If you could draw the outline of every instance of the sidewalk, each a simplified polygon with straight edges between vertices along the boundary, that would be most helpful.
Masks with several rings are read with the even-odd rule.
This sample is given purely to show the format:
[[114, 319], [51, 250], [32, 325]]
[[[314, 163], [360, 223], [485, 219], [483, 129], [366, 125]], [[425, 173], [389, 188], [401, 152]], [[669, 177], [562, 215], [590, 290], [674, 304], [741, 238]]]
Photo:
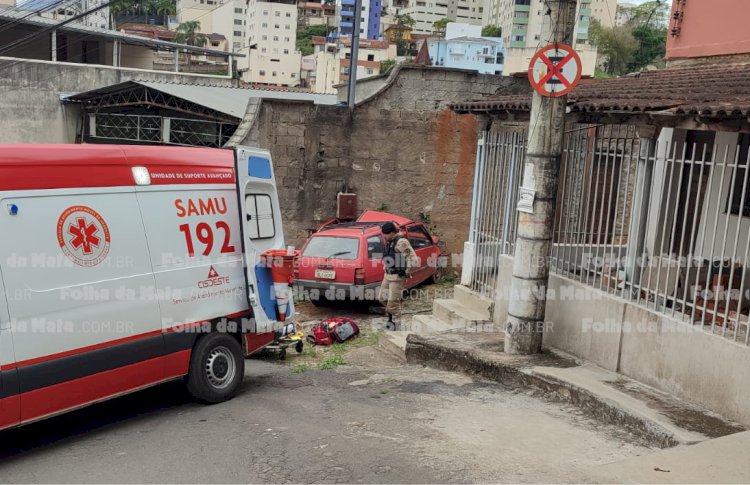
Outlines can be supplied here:
[[601, 466], [594, 469], [588, 481], [592, 483], [648, 483], [661, 484], [684, 483], [750, 483], [750, 432], [746, 431], [710, 440], [691, 446], [674, 448]]
[[[507, 386], [532, 390], [541, 398], [570, 403], [589, 415], [627, 430], [649, 445], [662, 448], [699, 443], [746, 430], [742, 426], [697, 406], [618, 374], [554, 351], [530, 356], [507, 355], [502, 352], [504, 332], [449, 332], [422, 335], [410, 334], [406, 339], [405, 352], [407, 361], [442, 369], [480, 375]], [[747, 447], [735, 450], [730, 461], [740, 462], [742, 457], [747, 462], [750, 453]], [[617, 477], [613, 477], [613, 481], [622, 481]]]

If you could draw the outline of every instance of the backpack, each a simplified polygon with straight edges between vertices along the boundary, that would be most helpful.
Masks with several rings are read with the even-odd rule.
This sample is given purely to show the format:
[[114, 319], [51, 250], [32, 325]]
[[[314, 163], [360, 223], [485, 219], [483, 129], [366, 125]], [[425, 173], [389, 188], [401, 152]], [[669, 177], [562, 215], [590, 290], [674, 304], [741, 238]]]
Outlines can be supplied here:
[[308, 339], [315, 343], [315, 345], [330, 345], [336, 342], [341, 343], [355, 336], [359, 335], [359, 329], [356, 323], [351, 319], [343, 317], [333, 317], [324, 320], [320, 323], [314, 326], [312, 330], [312, 335], [308, 335]]

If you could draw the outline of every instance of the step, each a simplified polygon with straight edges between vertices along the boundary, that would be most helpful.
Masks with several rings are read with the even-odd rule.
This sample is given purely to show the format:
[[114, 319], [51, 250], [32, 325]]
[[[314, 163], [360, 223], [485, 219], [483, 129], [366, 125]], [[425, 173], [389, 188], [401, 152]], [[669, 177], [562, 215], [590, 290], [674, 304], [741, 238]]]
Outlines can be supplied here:
[[425, 334], [443, 332], [453, 330], [454, 328], [449, 322], [439, 319], [432, 315], [415, 315], [405, 329], [412, 333], [421, 334]]
[[456, 300], [452, 299], [437, 299], [433, 301], [433, 316], [438, 319], [442, 320], [449, 324], [452, 328], [466, 328], [473, 327], [480, 325], [489, 320], [486, 312], [477, 311], [463, 305]]
[[485, 297], [465, 286], [461, 285], [455, 285], [453, 298], [464, 306], [482, 314], [485, 320], [492, 320], [494, 306], [494, 302], [492, 299]]
[[378, 346], [390, 355], [391, 355], [401, 362], [406, 363], [405, 349], [406, 345], [406, 338], [412, 332], [406, 331], [386, 331], [379, 334]]

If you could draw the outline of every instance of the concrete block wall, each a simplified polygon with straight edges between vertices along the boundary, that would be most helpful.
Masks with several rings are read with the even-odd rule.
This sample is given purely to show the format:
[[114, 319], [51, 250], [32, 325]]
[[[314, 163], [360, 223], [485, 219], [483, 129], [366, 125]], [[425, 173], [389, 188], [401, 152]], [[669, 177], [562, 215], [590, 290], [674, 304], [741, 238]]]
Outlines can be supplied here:
[[[544, 346], [559, 349], [702, 406], [728, 418], [750, 426], [750, 351], [749, 347], [703, 331], [696, 327], [658, 313], [556, 274], [550, 274], [550, 296], [548, 300]], [[502, 324], [505, 320], [512, 270], [512, 256], [502, 256], [498, 278], [498, 297], [495, 304], [494, 322]]]
[[394, 70], [371, 96], [357, 104], [353, 113], [347, 107], [327, 106], [264, 100], [253, 127], [245, 139], [245, 143], [270, 149], [274, 158], [287, 237], [290, 244], [301, 244], [312, 227], [335, 216], [335, 194], [345, 188], [358, 194], [360, 208], [382, 208], [416, 219], [423, 213], [429, 214], [432, 226], [447, 243], [450, 253], [461, 254], [468, 232], [477, 138], [484, 122], [473, 115], [457, 115], [446, 107], [451, 102], [476, 98], [503, 90], [517, 91], [529, 89], [525, 80], [419, 66], [404, 66]]

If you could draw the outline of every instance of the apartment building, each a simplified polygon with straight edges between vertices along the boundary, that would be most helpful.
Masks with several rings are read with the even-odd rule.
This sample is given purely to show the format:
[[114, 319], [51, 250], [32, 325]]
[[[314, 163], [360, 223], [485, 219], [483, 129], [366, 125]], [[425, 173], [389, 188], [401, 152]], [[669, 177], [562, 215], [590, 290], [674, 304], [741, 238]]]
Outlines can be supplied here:
[[[381, 30], [382, 0], [361, 0], [360, 19], [360, 37], [364, 39], [376, 40], [380, 38]], [[342, 36], [351, 37], [353, 33], [355, 17], [355, 0], [337, 0], [338, 22], [338, 33]]]
[[247, 0], [247, 45], [241, 52], [247, 55], [246, 61], [240, 61], [238, 68], [244, 82], [281, 86], [297, 86], [300, 82], [301, 54], [296, 48], [296, 34], [298, 15], [297, 3], [293, 0], [270, 1], [256, 0]]
[[324, 4], [314, 1], [310, 2], [300, 1], [298, 4], [298, 18], [299, 26], [304, 27], [323, 25], [333, 28], [336, 23], [336, 9], [335, 5], [329, 4]]
[[408, 4], [400, 8], [394, 7], [389, 7], [389, 11], [398, 9], [400, 14], [407, 14], [413, 18], [416, 23], [413, 27], [413, 33], [428, 34], [434, 31], [434, 23], [445, 18], [452, 22], [481, 26], [483, 21], [486, 0], [409, 0]]
[[177, 0], [177, 24], [189, 21], [200, 21], [201, 32], [208, 34], [216, 33], [223, 35], [227, 40], [231, 52], [239, 52], [247, 43], [246, 29], [247, 25], [247, 8], [244, 0]]
[[[530, 60], [536, 51], [547, 42], [540, 37], [545, 22], [550, 22], [550, 18], [545, 13], [544, 0], [488, 0], [483, 25], [497, 25], [501, 27], [505, 49], [505, 58], [504, 73], [509, 74], [527, 71]], [[596, 19], [608, 28], [615, 25], [617, 6], [617, 0], [579, 0], [574, 37], [574, 46], [581, 58], [583, 66], [582, 75], [593, 76], [595, 70], [597, 53], [596, 49], [589, 41], [588, 31], [591, 19]]]
[[[335, 85], [348, 81], [351, 55], [351, 40], [346, 37], [331, 40], [323, 37], [313, 37], [312, 41], [315, 48], [315, 58], [316, 70], [314, 91], [321, 93], [336, 93]], [[396, 59], [396, 46], [382, 40], [374, 40], [360, 39], [357, 63], [357, 79], [359, 80], [378, 75], [380, 71], [380, 61]]]

